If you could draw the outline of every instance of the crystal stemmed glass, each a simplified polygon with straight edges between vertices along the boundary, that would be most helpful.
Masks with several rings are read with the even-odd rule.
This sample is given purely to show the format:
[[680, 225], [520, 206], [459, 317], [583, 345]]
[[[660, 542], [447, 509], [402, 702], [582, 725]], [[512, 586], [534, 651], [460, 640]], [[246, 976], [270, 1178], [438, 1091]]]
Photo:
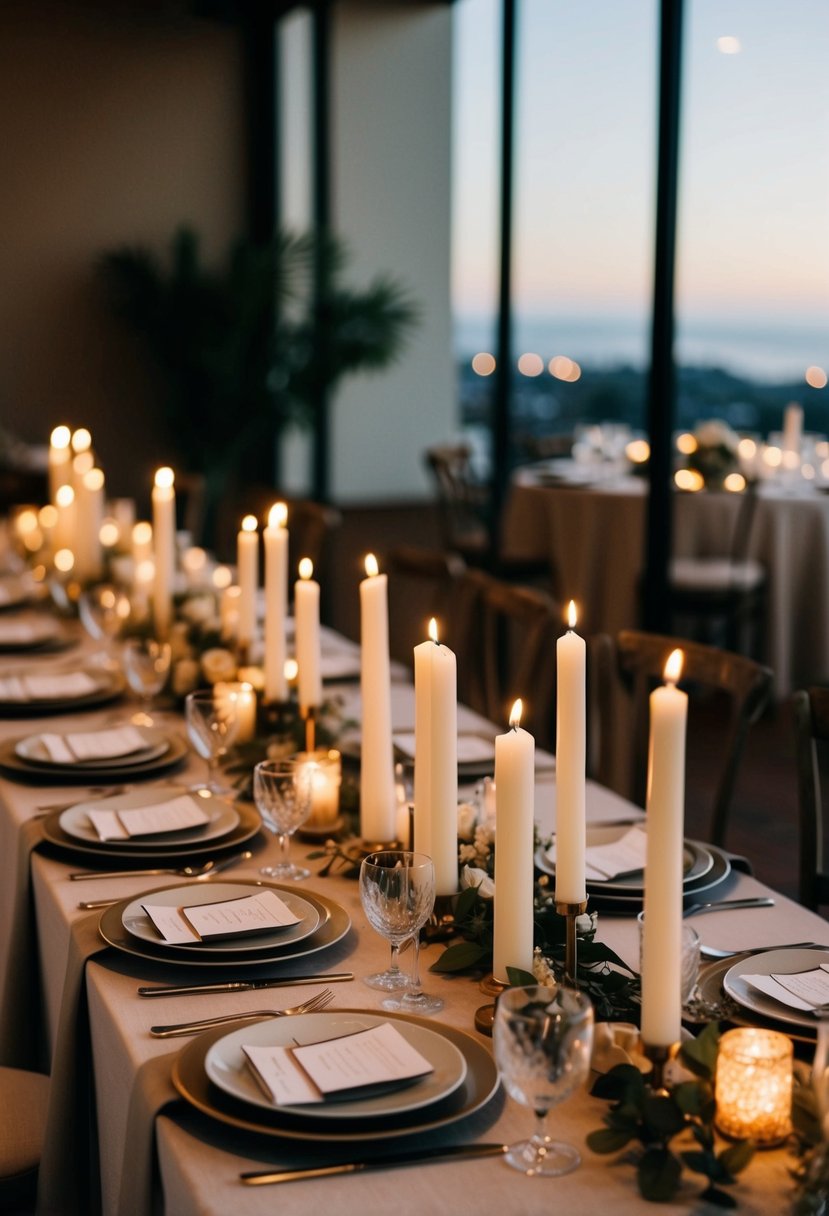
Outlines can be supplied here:
[[150, 712], [153, 698], [163, 689], [169, 674], [171, 662], [171, 647], [169, 643], [150, 638], [128, 639], [122, 648], [122, 659], [124, 671], [130, 687], [141, 699], [141, 709], [133, 716], [132, 720], [136, 725], [153, 726], [153, 719]]
[[228, 793], [218, 780], [218, 770], [221, 759], [227, 752], [235, 737], [238, 726], [236, 707], [236, 694], [227, 692], [217, 693], [211, 689], [192, 692], [185, 698], [185, 715], [189, 738], [198, 755], [207, 762], [208, 770], [206, 788], [214, 793]]
[[84, 627], [94, 641], [104, 641], [108, 652], [130, 614], [131, 608], [129, 599], [126, 594], [114, 585], [102, 584], [84, 591], [79, 598], [78, 603], [79, 616]]
[[514, 1168], [528, 1175], [555, 1176], [570, 1172], [580, 1164], [580, 1155], [574, 1147], [552, 1139], [546, 1132], [546, 1116], [551, 1107], [565, 1100], [586, 1081], [589, 1070], [593, 1033], [593, 1011], [589, 999], [577, 990], [563, 986], [555, 987], [530, 986], [505, 990], [498, 999], [493, 1030], [495, 1057], [506, 1090], [513, 1099], [535, 1110], [537, 1129], [530, 1139], [511, 1146], [505, 1160]]
[[293, 863], [289, 857], [290, 837], [307, 819], [311, 811], [313, 775], [310, 765], [291, 759], [273, 761], [265, 760], [255, 765], [253, 779], [254, 799], [264, 826], [279, 839], [279, 859], [276, 864], [260, 867], [260, 873], [276, 879], [297, 881], [307, 877], [310, 871]]
[[[370, 986], [393, 991], [404, 987], [408, 990], [401, 996], [386, 998], [382, 1003], [384, 1008], [428, 1014], [436, 1012], [443, 1007], [443, 1000], [422, 993], [419, 976], [419, 931], [431, 915], [435, 898], [435, 880], [433, 862], [424, 854], [409, 851], [389, 850], [372, 853], [362, 861], [360, 875], [360, 892], [363, 908], [372, 927], [389, 941], [392, 949], [391, 967], [388, 971], [367, 977], [365, 981]], [[413, 943], [413, 961], [411, 978], [401, 983], [397, 960], [400, 945], [410, 938]]]

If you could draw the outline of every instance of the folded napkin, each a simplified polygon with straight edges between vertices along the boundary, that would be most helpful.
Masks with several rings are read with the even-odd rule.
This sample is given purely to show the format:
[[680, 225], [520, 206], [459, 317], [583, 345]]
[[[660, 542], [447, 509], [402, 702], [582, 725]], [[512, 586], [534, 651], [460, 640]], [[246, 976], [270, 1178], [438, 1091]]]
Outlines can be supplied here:
[[148, 902], [141, 905], [163, 940], [173, 944], [197, 944], [206, 939], [215, 940], [271, 931], [300, 923], [300, 919], [274, 891], [267, 890], [248, 896], [189, 906], [171, 906]]
[[[588, 847], [585, 852], [585, 873], [587, 878], [593, 881], [608, 881], [625, 874], [641, 872], [645, 866], [647, 841], [647, 835], [639, 826], [633, 826], [623, 836], [609, 843]], [[553, 864], [556, 858], [556, 847], [554, 841], [545, 854]]]
[[33, 700], [58, 700], [78, 698], [93, 693], [99, 687], [95, 680], [86, 672], [72, 672], [53, 675], [37, 675], [11, 676], [0, 679], [0, 700], [14, 702], [25, 702]]
[[135, 726], [129, 725], [123, 727], [86, 732], [75, 732], [64, 735], [45, 733], [40, 736], [40, 741], [54, 763], [69, 764], [93, 760], [110, 759], [129, 755], [147, 748], [147, 742]]
[[186, 794], [159, 803], [119, 810], [104, 807], [88, 810], [86, 814], [101, 840], [123, 840], [145, 835], [161, 835], [201, 827], [209, 822], [209, 816], [199, 804], [201, 800]]
[[[478, 734], [461, 733], [457, 738], [457, 755], [458, 763], [481, 763], [494, 762], [494, 740]], [[415, 732], [408, 732], [396, 732], [393, 737], [394, 746], [402, 753], [411, 758], [415, 757]]]

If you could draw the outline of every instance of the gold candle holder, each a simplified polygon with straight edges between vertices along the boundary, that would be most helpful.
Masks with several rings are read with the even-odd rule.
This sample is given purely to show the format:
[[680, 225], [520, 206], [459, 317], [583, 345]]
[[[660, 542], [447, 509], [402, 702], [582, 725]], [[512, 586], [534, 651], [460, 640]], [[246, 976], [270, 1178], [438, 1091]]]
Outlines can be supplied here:
[[476, 1010], [474, 1017], [475, 1028], [481, 1033], [489, 1037], [492, 1036], [497, 997], [510, 986], [497, 979], [492, 972], [480, 982], [479, 988], [484, 994], [496, 998], [493, 1002], [483, 1005]]
[[562, 902], [557, 900], [555, 905], [557, 914], [566, 917], [565, 944], [565, 978], [568, 983], [577, 988], [577, 918], [587, 910], [587, 900], [576, 903]]
[[666, 1096], [669, 1088], [666, 1079], [666, 1072], [668, 1064], [676, 1055], [678, 1048], [678, 1043], [670, 1046], [648, 1044], [640, 1041], [642, 1055], [651, 1063], [651, 1070], [649, 1084], [653, 1093]]
[[720, 1039], [715, 1085], [716, 1125], [723, 1135], [736, 1139], [751, 1138], [760, 1147], [771, 1147], [784, 1141], [791, 1129], [793, 1044], [788, 1037], [779, 1032], [757, 1028], [739, 1028], [726, 1032]]
[[316, 728], [315, 723], [316, 709], [313, 705], [301, 708], [301, 715], [305, 723], [305, 751], [312, 754], [316, 749]]

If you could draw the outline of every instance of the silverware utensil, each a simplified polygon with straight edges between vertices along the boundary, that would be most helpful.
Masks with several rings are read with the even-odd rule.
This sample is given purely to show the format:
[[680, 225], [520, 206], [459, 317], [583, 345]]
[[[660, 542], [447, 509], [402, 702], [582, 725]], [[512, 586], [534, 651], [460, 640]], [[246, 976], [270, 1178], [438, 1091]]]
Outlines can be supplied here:
[[507, 1144], [483, 1143], [425, 1150], [413, 1150], [375, 1159], [304, 1168], [297, 1168], [280, 1171], [259, 1171], [242, 1173], [239, 1177], [243, 1184], [249, 1186], [266, 1185], [341, 1174], [351, 1174], [451, 1160], [470, 1159], [504, 1155], [508, 1150]]
[[72, 881], [80, 881], [90, 879], [103, 879], [171, 875], [202, 880], [211, 877], [233, 865], [251, 858], [252, 854], [249, 850], [220, 860], [211, 860], [200, 866], [187, 866], [180, 868], [155, 868], [118, 871], [87, 871], [70, 873], [68, 877]]
[[829, 946], [821, 947], [819, 943], [807, 941], [803, 942], [787, 943], [759, 947], [747, 950], [724, 950], [701, 944], [700, 953], [703, 958], [710, 960], [720, 960], [744, 955], [752, 956], [775, 950], [790, 949], [823, 948], [829, 950]]
[[269, 989], [273, 988], [335, 982], [348, 982], [354, 979], [353, 972], [343, 972], [300, 976], [288, 976], [271, 979], [180, 985], [140, 986], [137, 991], [140, 997], [151, 997], [174, 996], [207, 993], [211, 994]]
[[334, 995], [332, 991], [326, 988], [311, 998], [297, 1005], [277, 1010], [273, 1009], [263, 1009], [223, 1015], [191, 1022], [154, 1026], [149, 1029], [152, 1037], [165, 1038], [194, 1034], [204, 1029], [244, 1019], [255, 1019], [269, 1017], [286, 1017], [320, 1010], [326, 1007], [333, 999]]
[[768, 907], [774, 906], [775, 900], [769, 897], [753, 897], [741, 899], [716, 901], [692, 905], [684, 910], [683, 914], [685, 918], [706, 912], [723, 910]]
[[[82, 802], [103, 800], [123, 794], [132, 787], [122, 785], [116, 786], [95, 786], [79, 787], [78, 794], [71, 800], [63, 803], [45, 804], [37, 805], [35, 817], [39, 817], [68, 810]], [[94, 797], [83, 797], [83, 790]]]

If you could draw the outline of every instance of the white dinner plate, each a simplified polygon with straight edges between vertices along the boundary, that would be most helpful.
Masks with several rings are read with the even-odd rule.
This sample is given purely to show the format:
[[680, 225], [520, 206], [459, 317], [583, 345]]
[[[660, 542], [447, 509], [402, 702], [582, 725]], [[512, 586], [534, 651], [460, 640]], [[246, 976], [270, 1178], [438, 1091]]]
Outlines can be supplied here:
[[60, 635], [60, 627], [58, 622], [52, 618], [34, 616], [30, 618], [14, 618], [0, 617], [0, 650], [7, 652], [23, 651], [37, 649], [57, 640]]
[[204, 941], [190, 945], [166, 943], [160, 936], [142, 906], [145, 902], [170, 907], [191, 906], [251, 896], [251, 885], [211, 882], [206, 884], [175, 887], [153, 894], [151, 899], [144, 894], [131, 901], [123, 911], [121, 921], [124, 929], [133, 937], [166, 951], [187, 957], [210, 955], [219, 956], [253, 952], [260, 953], [272, 948], [300, 942], [312, 935], [320, 925], [321, 914], [314, 905], [300, 895], [282, 890], [278, 892], [279, 897], [299, 919], [298, 923], [270, 931], [216, 941]]
[[134, 837], [128, 840], [101, 841], [88, 815], [89, 810], [124, 810], [166, 802], [183, 794], [182, 788], [173, 785], [134, 790], [122, 795], [79, 803], [61, 813], [58, 824], [66, 834], [87, 844], [93, 844], [116, 852], [134, 849], [145, 851], [151, 845], [160, 848], [174, 847], [198, 849], [203, 843], [216, 841], [231, 833], [239, 823], [239, 813], [233, 805], [221, 798], [196, 796], [198, 805], [208, 816], [208, 822], [202, 826], [179, 831]]
[[734, 964], [726, 973], [723, 979], [723, 987], [726, 993], [742, 1007], [758, 1014], [785, 1023], [814, 1029], [817, 1021], [813, 1014], [794, 1009], [751, 987], [744, 977], [748, 975], [761, 975], [784, 974], [812, 970], [829, 961], [829, 949], [800, 948], [764, 951], [760, 954], [747, 957]]
[[[119, 755], [105, 758], [80, 759], [74, 762], [58, 761], [53, 760], [44, 744], [40, 733], [28, 736], [18, 741], [15, 746], [15, 753], [22, 759], [31, 764], [51, 769], [71, 769], [79, 765], [85, 768], [94, 767], [104, 769], [113, 767], [122, 768], [125, 762], [136, 763], [159, 758], [169, 750], [169, 741], [165, 734], [158, 729], [145, 727], [136, 727], [144, 741], [142, 747]], [[106, 731], [112, 728], [101, 728]]]
[[[210, 1080], [227, 1094], [241, 1101], [273, 1112], [322, 1120], [384, 1117], [418, 1110], [446, 1098], [461, 1086], [467, 1073], [466, 1061], [460, 1050], [442, 1035], [421, 1025], [391, 1020], [386, 1016], [368, 1012], [364, 1014], [320, 1012], [293, 1016], [289, 1019], [270, 1019], [233, 1031], [212, 1045], [205, 1058], [205, 1069]], [[433, 1071], [413, 1084], [353, 1100], [344, 1099], [316, 1104], [276, 1106], [262, 1091], [243, 1053], [242, 1046], [287, 1046], [319, 1042], [369, 1029], [390, 1022], [432, 1066]]]

